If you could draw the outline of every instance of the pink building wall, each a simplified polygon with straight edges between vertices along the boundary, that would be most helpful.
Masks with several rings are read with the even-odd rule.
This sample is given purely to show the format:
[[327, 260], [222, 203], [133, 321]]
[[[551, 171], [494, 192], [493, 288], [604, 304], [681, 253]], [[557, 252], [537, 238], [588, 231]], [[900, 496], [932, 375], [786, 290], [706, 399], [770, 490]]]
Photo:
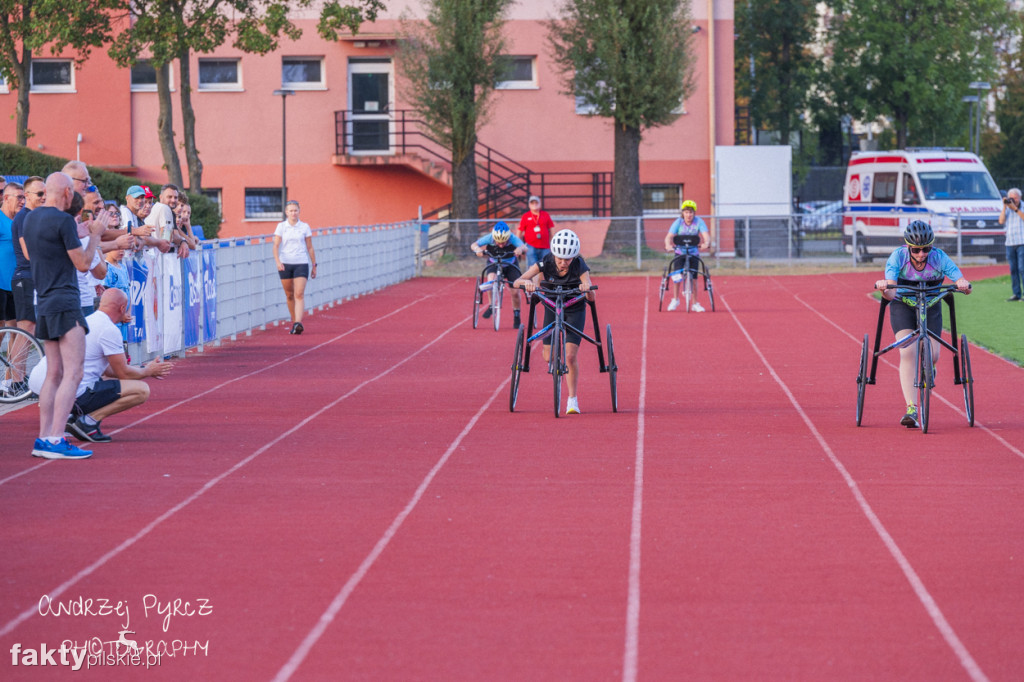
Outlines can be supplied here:
[[[221, 188], [224, 219], [222, 237], [270, 233], [276, 220], [244, 220], [245, 187], [281, 187], [281, 98], [271, 94], [280, 87], [282, 57], [323, 57], [326, 89], [302, 90], [287, 99], [287, 169], [289, 196], [302, 202], [304, 220], [315, 226], [378, 223], [414, 218], [421, 206], [424, 212], [450, 202], [450, 187], [405, 166], [339, 166], [331, 163], [335, 152], [334, 112], [348, 109], [348, 57], [391, 56], [394, 43], [357, 47], [355, 41], [326, 42], [317, 36], [314, 19], [299, 19], [304, 35], [299, 41], [283, 41], [277, 51], [262, 57], [241, 53], [227, 45], [208, 55], [192, 55], [193, 102], [197, 119], [197, 146], [204, 165], [203, 188]], [[573, 97], [565, 94], [547, 48], [545, 23], [554, 12], [548, 2], [521, 0], [513, 8], [506, 28], [510, 55], [537, 55], [537, 88], [496, 91], [492, 117], [480, 132], [480, 141], [537, 171], [560, 170], [611, 171], [613, 167], [613, 133], [610, 121], [575, 114]], [[101, 50], [75, 71], [75, 94], [31, 94], [30, 147], [74, 159], [76, 134], [82, 132], [81, 156], [88, 164], [136, 173], [140, 179], [157, 186], [167, 180], [156, 132], [158, 105], [156, 92], [131, 92], [129, 70], [117, 68]], [[670, 126], [646, 131], [641, 148], [641, 182], [684, 185], [685, 197], [697, 200], [703, 213], [712, 201], [707, 3], [693, 6], [697, 90], [685, 103], [686, 114]], [[715, 0], [715, 61], [716, 143], [733, 143], [732, 0]], [[240, 57], [242, 88], [238, 91], [200, 91], [197, 87], [199, 57]], [[357, 36], [369, 42], [396, 33], [396, 17], [412, 2], [389, 2], [389, 11]], [[0, 94], [0, 138], [13, 142], [15, 93]], [[174, 67], [174, 123], [180, 145], [181, 118], [178, 106], [179, 71]], [[397, 87], [392, 109], [407, 108]], [[183, 173], [188, 183], [185, 154], [180, 154]]]

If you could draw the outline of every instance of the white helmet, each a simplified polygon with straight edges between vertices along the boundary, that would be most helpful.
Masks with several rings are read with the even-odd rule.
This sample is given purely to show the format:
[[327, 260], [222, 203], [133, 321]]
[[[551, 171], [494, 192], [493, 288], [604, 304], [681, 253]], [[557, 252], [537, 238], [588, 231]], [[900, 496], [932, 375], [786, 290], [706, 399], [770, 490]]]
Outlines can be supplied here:
[[552, 238], [550, 244], [550, 251], [556, 257], [563, 259], [571, 259], [576, 257], [580, 251], [580, 241], [577, 235], [572, 230], [564, 229], [555, 234]]

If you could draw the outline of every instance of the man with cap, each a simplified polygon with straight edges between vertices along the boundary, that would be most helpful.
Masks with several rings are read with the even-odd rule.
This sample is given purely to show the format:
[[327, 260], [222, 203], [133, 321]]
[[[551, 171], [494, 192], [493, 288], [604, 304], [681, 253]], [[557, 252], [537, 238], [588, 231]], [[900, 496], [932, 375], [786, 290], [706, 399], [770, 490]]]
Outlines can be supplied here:
[[528, 201], [529, 211], [521, 218], [516, 234], [527, 244], [527, 268], [543, 260], [544, 256], [549, 253], [550, 239], [554, 224], [549, 214], [541, 209], [541, 199], [537, 196], [531, 196]]
[[126, 234], [131, 234], [139, 239], [144, 246], [157, 247], [161, 252], [166, 253], [170, 248], [170, 242], [159, 238], [154, 233], [154, 228], [144, 223], [145, 219], [149, 212], [145, 210], [147, 202], [154, 200], [154, 195], [147, 186], [133, 185], [126, 191], [125, 204], [121, 208], [121, 224]]

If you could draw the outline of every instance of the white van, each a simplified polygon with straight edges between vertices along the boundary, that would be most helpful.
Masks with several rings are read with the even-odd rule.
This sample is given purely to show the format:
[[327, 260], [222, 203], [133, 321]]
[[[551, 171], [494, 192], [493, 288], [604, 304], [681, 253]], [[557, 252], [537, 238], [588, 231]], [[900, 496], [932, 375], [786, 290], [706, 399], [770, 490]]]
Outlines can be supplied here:
[[929, 223], [936, 232], [937, 245], [953, 257], [957, 255], [957, 232], [961, 231], [960, 254], [993, 256], [1001, 260], [1005, 258], [1005, 228], [997, 224], [1003, 199], [984, 164], [975, 154], [958, 150], [934, 149], [908, 149], [899, 151], [853, 152], [847, 169], [843, 207], [843, 244], [846, 252], [853, 253], [855, 239], [858, 258], [886, 257], [901, 243], [903, 230], [909, 222], [919, 219]]

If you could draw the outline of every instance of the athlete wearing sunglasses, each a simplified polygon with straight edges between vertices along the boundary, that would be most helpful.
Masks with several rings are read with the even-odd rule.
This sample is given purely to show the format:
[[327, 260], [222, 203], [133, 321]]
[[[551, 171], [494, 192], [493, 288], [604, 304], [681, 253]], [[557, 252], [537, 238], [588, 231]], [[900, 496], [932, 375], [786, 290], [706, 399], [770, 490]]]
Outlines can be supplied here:
[[[897, 340], [909, 335], [917, 326], [915, 309], [901, 301], [901, 289], [886, 289], [888, 285], [914, 283], [941, 284], [947, 277], [955, 282], [957, 289], [966, 294], [970, 293], [971, 284], [945, 252], [933, 246], [935, 238], [933, 229], [925, 222], [918, 220], [910, 223], [904, 231], [905, 245], [897, 248], [890, 256], [886, 264], [884, 279], [875, 282], [875, 289], [882, 289], [882, 295], [891, 302], [889, 306], [891, 326]], [[901, 386], [907, 407], [900, 423], [909, 428], [918, 427], [917, 407], [914, 401], [915, 391], [914, 383], [917, 366], [917, 344], [900, 349], [900, 374]], [[927, 327], [936, 334], [941, 333], [942, 317], [940, 305], [933, 305], [928, 310]], [[937, 362], [941, 345], [931, 338], [933, 362]]]

